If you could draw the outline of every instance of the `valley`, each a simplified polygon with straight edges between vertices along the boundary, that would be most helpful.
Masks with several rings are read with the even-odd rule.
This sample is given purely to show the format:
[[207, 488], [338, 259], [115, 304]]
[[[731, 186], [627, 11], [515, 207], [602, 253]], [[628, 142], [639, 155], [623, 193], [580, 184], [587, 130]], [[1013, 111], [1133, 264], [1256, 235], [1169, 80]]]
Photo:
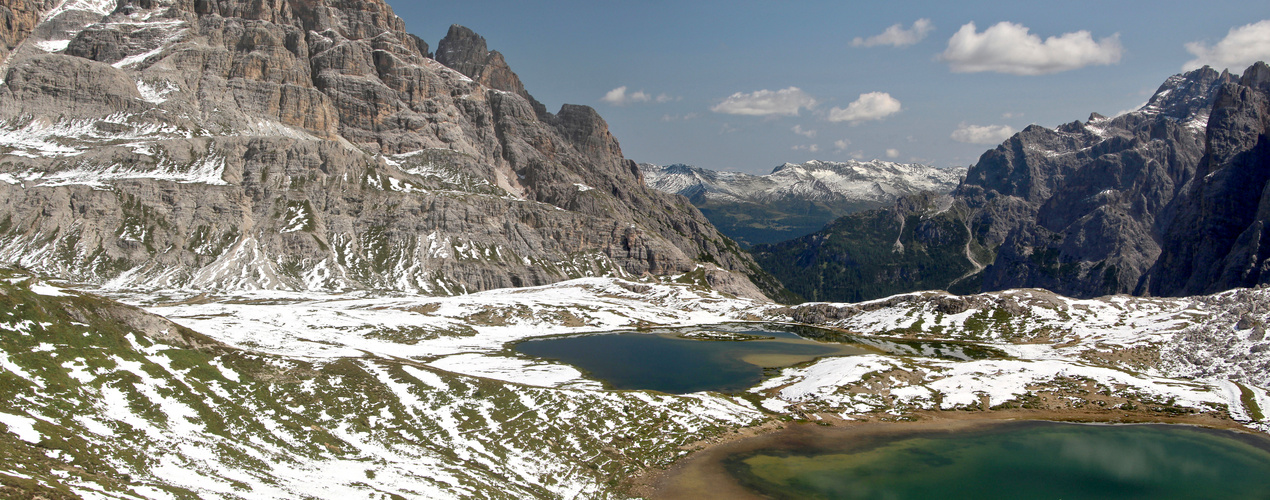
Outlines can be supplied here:
[[[287, 498], [298, 495], [488, 497], [496, 489], [517, 497], [622, 496], [635, 478], [657, 473], [694, 449], [759, 430], [820, 423], [932, 421], [986, 418], [1196, 423], [1216, 427], [1270, 431], [1265, 374], [1270, 355], [1253, 327], [1238, 328], [1250, 310], [1270, 305], [1270, 296], [1255, 289], [1190, 299], [1069, 299], [1036, 290], [959, 297], [931, 292], [856, 304], [806, 304], [792, 307], [733, 297], [696, 285], [668, 280], [592, 278], [533, 288], [497, 290], [455, 297], [294, 294], [268, 291], [212, 295], [174, 290], [146, 294], [103, 292], [140, 310], [11, 270], [0, 287], [11, 304], [5, 341], [6, 428], [6, 454], [27, 457], [0, 474], [11, 488], [93, 497], [168, 496]], [[870, 350], [860, 355], [825, 358], [778, 370], [751, 390], [674, 395], [644, 390], [610, 390], [575, 366], [516, 353], [508, 343], [529, 339], [635, 328], [736, 325], [741, 322], [818, 324], [820, 341], [835, 341], [835, 331]], [[969, 345], [997, 354], [965, 356]]]
[[720, 172], [684, 165], [659, 166], [648, 164], [639, 164], [646, 183], [655, 190], [686, 196], [725, 235], [744, 246], [784, 241], [816, 232], [833, 220], [848, 214], [891, 205], [899, 197], [928, 191], [943, 194], [951, 192], [965, 175], [965, 168], [940, 169], [918, 164], [904, 164], [875, 160], [870, 162], [836, 162], [812, 161], [801, 164], [786, 163], [777, 167], [769, 174], [758, 176], [735, 172]]
[[[1170, 456], [1209, 453], [1211, 487], [1261, 494], [1228, 475], [1257, 478], [1270, 432], [1270, 252], [1264, 242], [1270, 215], [1270, 65], [1244, 62], [1238, 74], [1199, 64], [1165, 80], [1141, 107], [1053, 127], [981, 125], [927, 116], [973, 92], [945, 74], [905, 77], [911, 95], [859, 89], [866, 72], [826, 85], [696, 94], [714, 67], [700, 64], [643, 88], [613, 83], [624, 67], [654, 70], [663, 59], [722, 50], [745, 61], [720, 74], [771, 75], [799, 50], [729, 48], [722, 40], [665, 47], [655, 36], [636, 60], [600, 54], [578, 40], [639, 16], [603, 14], [604, 24], [538, 26], [506, 48], [524, 58], [588, 54], [534, 78], [561, 87], [604, 85], [591, 99], [616, 125], [586, 104], [544, 105], [481, 34], [453, 23], [434, 46], [415, 35], [384, 0], [8, 0], [0, 3], [0, 499], [621, 499], [737, 495], [800, 496], [904, 484], [918, 497], [940, 487], [879, 474], [879, 483], [827, 483], [862, 469], [927, 467], [929, 477], [970, 476], [1007, 450], [1076, 447], [1068, 455], [1028, 462], [1030, 473], [1081, 471], [1093, 442], [1126, 443], [1124, 461], [1151, 455], [1156, 472], [1192, 463]], [[712, 144], [726, 170], [635, 162], [613, 134], [638, 118], [657, 125], [634, 131], [644, 154], [701, 156], [682, 145]], [[900, 52], [934, 29], [926, 19], [836, 44], [860, 53], [885, 44]], [[1098, 50], [1120, 50], [1119, 34], [1095, 42], [1085, 30], [1043, 40], [1003, 21], [981, 36], [1019, 36], [1044, 52], [1053, 40], [1087, 39]], [[980, 35], [972, 22], [951, 36], [945, 53], [919, 61], [974, 73], [953, 46]], [[921, 154], [947, 160], [992, 144], [967, 167], [937, 168]], [[835, 157], [792, 162], [749, 153], [768, 141], [778, 153]], [[400, 5], [429, 23], [453, 4]], [[1148, 475], [1144, 489], [1170, 490], [1178, 474]], [[579, 8], [532, 19], [547, 23], [595, 14]], [[1048, 67], [1016, 70], [1011, 79], [1077, 69]], [[1119, 488], [1099, 468], [1090, 491]], [[1022, 111], [995, 107], [986, 116], [1014, 121]], [[931, 81], [956, 87], [919, 97]], [[780, 164], [766, 175], [731, 171]], [[522, 9], [469, 7], [482, 15]]]

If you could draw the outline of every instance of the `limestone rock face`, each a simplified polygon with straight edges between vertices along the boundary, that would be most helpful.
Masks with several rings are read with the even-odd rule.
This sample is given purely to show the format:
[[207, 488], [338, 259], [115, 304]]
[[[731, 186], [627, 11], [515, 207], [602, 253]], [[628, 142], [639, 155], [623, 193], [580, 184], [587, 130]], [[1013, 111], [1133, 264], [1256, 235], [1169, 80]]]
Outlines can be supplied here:
[[56, 0], [12, 0], [0, 6], [0, 60], [6, 59], [9, 53], [27, 39], [40, 21], [41, 14], [51, 9], [56, 4]]
[[[981, 225], [986, 247], [998, 249], [995, 260], [983, 271], [983, 290], [996, 290], [1018, 287], [1040, 287], [1079, 297], [1134, 292], [1139, 280], [1159, 255], [1159, 231], [1168, 221], [1168, 210], [1183, 185], [1192, 178], [1204, 150], [1204, 131], [1218, 86], [1231, 78], [1206, 68], [1168, 79], [1143, 109], [1111, 119], [1093, 115], [1088, 122], [1074, 122], [1051, 130], [1033, 126], [986, 154], [970, 173], [983, 182], [978, 186], [963, 186], [968, 204], [979, 208], [990, 222]], [[1001, 205], [1015, 206], [1000, 214]], [[986, 179], [1011, 179], [1003, 183]]]
[[[771, 291], [780, 288], [731, 242], [719, 234], [685, 199], [648, 189], [598, 114], [588, 107], [567, 105], [553, 115], [530, 97], [503, 59], [470, 30], [456, 26], [437, 49], [455, 68], [432, 59], [424, 42], [405, 32], [403, 23], [381, 0], [135, 0], [100, 2], [76, 0], [33, 27], [9, 30], [0, 106], [0, 259], [72, 279], [120, 286], [321, 289], [383, 289], [445, 293], [544, 284], [573, 277], [604, 274], [670, 274], [691, 271], [704, 261], [757, 279]], [[717, 279], [729, 292], [763, 295], [750, 279]], [[49, 9], [41, 4], [14, 4], [7, 12]]]
[[1189, 295], [1215, 292], [1237, 287], [1247, 287], [1270, 283], [1270, 215], [1270, 67], [1260, 62], [1247, 69], [1238, 82], [1225, 82], [1218, 91], [1208, 124], [1206, 152], [1193, 178], [1184, 188], [1171, 223], [1164, 231], [1162, 242], [1163, 252], [1139, 290], [1158, 295]]
[[[879, 224], [913, 215], [901, 206], [836, 222], [799, 244], [787, 243], [759, 255], [760, 263], [796, 254], [798, 263], [827, 261], [815, 249], [853, 234], [878, 241], [870, 246], [848, 245], [850, 252], [834, 259], [849, 263], [841, 275], [821, 278], [836, 287], [892, 293], [935, 287], [970, 292], [1042, 287], [1069, 296], [1088, 297], [1120, 293], [1168, 295], [1200, 294], [1270, 282], [1269, 250], [1262, 242], [1270, 208], [1270, 150], [1266, 149], [1268, 67], [1260, 62], [1245, 71], [1242, 77], [1205, 68], [1168, 78], [1143, 108], [1110, 119], [1099, 114], [1052, 129], [1031, 125], [980, 157], [945, 207], [930, 206], [920, 221], [952, 219], [947, 227], [965, 226], [969, 239], [922, 236], [897, 223]], [[841, 294], [825, 293], [827, 288], [810, 291], [820, 300], [841, 300]], [[801, 269], [774, 272], [788, 283]], [[931, 256], [938, 256], [939, 265], [930, 265]], [[876, 297], [873, 292], [855, 298]]]

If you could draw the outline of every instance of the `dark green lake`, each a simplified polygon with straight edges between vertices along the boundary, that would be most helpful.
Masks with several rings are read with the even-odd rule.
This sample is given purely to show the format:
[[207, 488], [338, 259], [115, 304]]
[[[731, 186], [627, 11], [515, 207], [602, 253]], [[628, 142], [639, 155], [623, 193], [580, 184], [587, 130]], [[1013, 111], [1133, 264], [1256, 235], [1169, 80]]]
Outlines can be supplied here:
[[[808, 340], [784, 329], [747, 326], [745, 327], [694, 329], [672, 329], [647, 332], [622, 332], [531, 340], [515, 344], [515, 351], [540, 358], [556, 360], [575, 366], [614, 389], [649, 390], [678, 394], [709, 390], [723, 392], [739, 392], [761, 382], [764, 368], [788, 366], [822, 357], [860, 354], [878, 351], [862, 345]], [[749, 340], [706, 340], [682, 337], [698, 332], [725, 338], [744, 338]]]
[[965, 359], [995, 356], [1001, 353], [981, 346], [943, 342], [897, 341], [861, 338], [833, 331], [799, 326], [769, 324], [725, 324], [706, 327], [617, 332], [529, 340], [513, 345], [515, 351], [538, 358], [555, 360], [572, 365], [613, 389], [650, 390], [679, 394], [701, 391], [739, 392], [760, 383], [765, 369], [785, 367], [827, 356], [842, 356], [881, 352], [904, 355], [921, 355]]
[[766, 497], [788, 499], [1270, 499], [1270, 445], [1264, 437], [1180, 426], [1154, 425], [1084, 425], [1043, 422], [1017, 422], [974, 431], [918, 434], [843, 443], [828, 441], [754, 450], [724, 458], [723, 467], [747, 489]]

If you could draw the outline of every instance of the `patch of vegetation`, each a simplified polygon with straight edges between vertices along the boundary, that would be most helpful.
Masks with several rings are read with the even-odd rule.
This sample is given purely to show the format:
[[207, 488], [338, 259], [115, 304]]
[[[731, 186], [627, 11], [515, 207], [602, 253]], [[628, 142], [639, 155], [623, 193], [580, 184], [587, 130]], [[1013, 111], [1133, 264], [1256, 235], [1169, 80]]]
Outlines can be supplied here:
[[1240, 399], [1243, 406], [1253, 420], [1259, 422], [1264, 420], [1265, 416], [1262, 410], [1257, 403], [1254, 392], [1249, 388], [1243, 384], [1235, 382], [1236, 386], [1238, 386], [1241, 392]]
[[900, 217], [893, 208], [852, 214], [834, 221], [819, 232], [793, 240], [774, 244], [757, 245], [750, 250], [759, 265], [778, 279], [786, 288], [808, 300], [856, 302], [916, 290], [944, 289], [973, 269], [965, 254], [971, 239], [965, 225], [965, 214], [955, 209], [932, 215], [913, 214]]
[[744, 246], [775, 243], [807, 235], [819, 230], [838, 217], [866, 210], [879, 208], [879, 204], [864, 202], [777, 201], [761, 204], [746, 202], [739, 203], [707, 199], [703, 194], [689, 199], [720, 232]]

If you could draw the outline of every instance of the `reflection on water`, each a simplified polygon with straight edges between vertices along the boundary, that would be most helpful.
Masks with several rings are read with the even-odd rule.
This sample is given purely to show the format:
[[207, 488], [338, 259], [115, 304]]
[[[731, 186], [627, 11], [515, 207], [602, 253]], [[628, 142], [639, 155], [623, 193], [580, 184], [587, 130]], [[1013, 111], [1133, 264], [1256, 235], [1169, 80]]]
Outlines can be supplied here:
[[1117, 499], [1270, 498], [1270, 453], [1265, 449], [1231, 437], [1235, 434], [1178, 426], [1111, 426], [1027, 422], [1000, 426], [990, 430], [951, 434], [909, 435], [856, 448], [850, 443], [827, 449], [823, 443], [751, 451], [727, 458], [722, 462], [735, 479], [756, 493], [774, 498], [878, 499], [943, 498], [949, 499], [1064, 498]]
[[724, 392], [739, 392], [760, 382], [765, 368], [789, 366], [827, 356], [839, 356], [878, 352], [875, 348], [863, 345], [812, 341], [781, 329], [734, 325], [730, 327], [713, 327], [708, 335], [700, 335], [700, 329], [669, 329], [646, 332], [630, 332], [576, 336], [526, 341], [515, 345], [515, 350], [535, 357], [558, 360], [575, 366], [614, 389], [644, 389], [679, 394], [708, 390]]
[[661, 329], [636, 332], [616, 332], [531, 340], [515, 344], [514, 349], [527, 355], [564, 362], [573, 365], [614, 389], [645, 389], [679, 394], [701, 391], [740, 392], [762, 381], [763, 369], [786, 367], [828, 356], [844, 356], [871, 353], [930, 356], [957, 359], [976, 359], [1004, 355], [999, 350], [967, 343], [915, 341], [861, 337], [834, 331], [809, 327], [771, 324], [724, 324], [695, 328]]

